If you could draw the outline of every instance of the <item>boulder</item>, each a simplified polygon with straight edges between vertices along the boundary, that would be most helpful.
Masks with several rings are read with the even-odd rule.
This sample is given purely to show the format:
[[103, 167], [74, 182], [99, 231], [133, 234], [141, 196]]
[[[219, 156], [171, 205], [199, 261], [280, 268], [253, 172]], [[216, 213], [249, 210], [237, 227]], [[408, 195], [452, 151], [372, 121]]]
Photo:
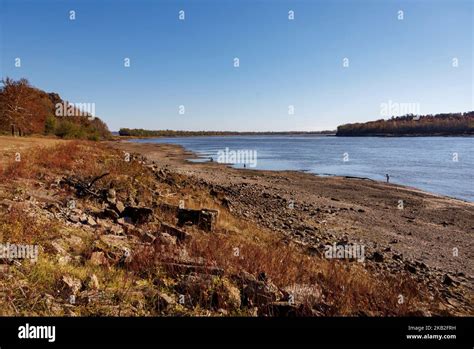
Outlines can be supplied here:
[[191, 225], [197, 225], [201, 229], [205, 231], [213, 231], [217, 222], [217, 218], [219, 213], [217, 210], [205, 209], [196, 210], [194, 209], [188, 209], [180, 208], [177, 215], [178, 221], [178, 226]]
[[107, 259], [105, 256], [104, 252], [98, 251], [94, 252], [92, 252], [90, 259], [91, 264], [96, 265], [106, 265], [107, 263]]
[[136, 224], [140, 224], [145, 223], [151, 221], [151, 220], [153, 216], [153, 211], [151, 208], [143, 207], [131, 206], [127, 206], [124, 210], [121, 215], [127, 222], [127, 217], [132, 223]]

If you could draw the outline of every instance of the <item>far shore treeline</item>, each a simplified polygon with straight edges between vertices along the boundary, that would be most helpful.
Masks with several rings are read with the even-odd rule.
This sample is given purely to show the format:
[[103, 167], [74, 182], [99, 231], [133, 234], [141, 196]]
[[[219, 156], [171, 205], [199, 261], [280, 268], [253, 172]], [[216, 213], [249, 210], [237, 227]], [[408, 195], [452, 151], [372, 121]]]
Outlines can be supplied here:
[[441, 136], [474, 135], [474, 111], [463, 113], [450, 113], [431, 115], [418, 116], [414, 115], [409, 115], [398, 117], [393, 117], [388, 120], [380, 120], [363, 123], [355, 123], [338, 126], [336, 136]]
[[106, 124], [86, 111], [77, 107], [79, 103], [74, 104], [63, 100], [57, 93], [48, 93], [33, 86], [25, 78], [17, 81], [7, 77], [1, 81], [0, 90], [0, 134], [6, 134], [23, 136], [28, 135], [53, 135], [62, 138], [98, 140], [109, 138], [111, 135]]
[[120, 136], [137, 137], [173, 137], [196, 136], [220, 136], [243, 135], [302, 135], [300, 134], [309, 135], [315, 134], [320, 135], [334, 135], [336, 131], [307, 131], [309, 132], [301, 131], [275, 132], [248, 132], [226, 131], [186, 131], [164, 130], [154, 130], [136, 129], [122, 128], [118, 131]]

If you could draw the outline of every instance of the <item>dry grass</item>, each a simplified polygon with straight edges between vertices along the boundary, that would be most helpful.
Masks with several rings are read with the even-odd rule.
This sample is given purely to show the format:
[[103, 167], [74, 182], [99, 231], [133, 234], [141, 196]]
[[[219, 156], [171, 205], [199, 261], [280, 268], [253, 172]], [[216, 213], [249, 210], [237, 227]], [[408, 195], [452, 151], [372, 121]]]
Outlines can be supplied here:
[[[255, 275], [264, 272], [272, 282], [281, 288], [297, 285], [322, 290], [322, 297], [307, 300], [309, 307], [316, 307], [326, 315], [405, 315], [423, 303], [428, 304], [424, 296], [426, 292], [409, 277], [404, 278], [370, 274], [362, 265], [355, 263], [331, 261], [307, 255], [297, 247], [283, 243], [275, 234], [233, 215], [209, 194], [209, 189], [196, 184], [181, 176], [174, 176], [173, 180], [181, 186], [174, 186], [157, 180], [151, 171], [136, 161], [125, 161], [122, 153], [111, 150], [99, 143], [71, 141], [53, 147], [32, 149], [21, 154], [21, 162], [10, 161], [1, 175], [1, 180], [8, 184], [22, 179], [47, 180], [52, 181], [56, 178], [71, 175], [89, 180], [108, 171], [109, 175], [97, 182], [96, 187], [114, 187], [122, 198], [137, 197], [147, 205], [156, 199], [156, 191], [170, 194], [166, 199], [167, 203], [178, 204], [180, 199], [185, 199], [185, 207], [220, 209], [218, 228], [213, 234], [194, 231], [194, 237], [186, 247], [190, 255], [203, 258], [210, 264], [224, 269], [227, 278], [245, 271]], [[74, 275], [83, 281], [88, 274], [95, 273], [100, 277], [102, 288], [114, 296], [110, 301], [113, 306], [137, 302], [133, 297], [134, 282], [138, 280], [149, 283], [149, 287], [170, 288], [176, 275], [163, 273], [155, 264], [156, 251], [151, 248], [135, 252], [133, 262], [127, 270], [107, 269], [86, 264], [59, 268], [52, 259], [44, 258], [28, 270], [23, 270], [23, 278], [30, 287], [30, 294], [9, 288], [9, 300], [23, 298], [25, 302], [10, 306], [13, 313], [46, 313], [46, 305], [37, 299], [37, 295], [31, 285], [35, 285], [37, 292], [54, 293], [57, 288], [58, 278], [65, 273]], [[61, 233], [61, 229], [48, 222], [40, 222], [35, 218], [25, 215], [21, 206], [14, 206], [11, 211], [0, 218], [0, 232], [2, 240], [36, 243]], [[79, 310], [80, 314], [97, 314], [107, 311], [103, 309], [86, 307]], [[404, 303], [398, 304], [399, 295], [403, 295]], [[169, 219], [165, 213], [160, 213], [163, 219]], [[35, 306], [29, 300], [36, 300]]]

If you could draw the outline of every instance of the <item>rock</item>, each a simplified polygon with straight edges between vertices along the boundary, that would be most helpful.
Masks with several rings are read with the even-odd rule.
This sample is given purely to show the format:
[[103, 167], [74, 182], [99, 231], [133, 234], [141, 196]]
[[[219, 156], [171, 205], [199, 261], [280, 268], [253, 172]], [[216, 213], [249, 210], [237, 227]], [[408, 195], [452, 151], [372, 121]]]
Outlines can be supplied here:
[[81, 220], [79, 215], [72, 214], [68, 216], [69, 221], [70, 221], [74, 223], [79, 223]]
[[242, 291], [242, 305], [248, 307], [265, 305], [278, 300], [282, 298], [283, 295], [275, 285], [269, 281], [261, 281], [257, 280], [254, 276], [245, 272], [241, 272], [238, 276], [234, 277], [234, 281], [239, 287]]
[[191, 239], [191, 235], [185, 231], [176, 227], [170, 225], [165, 223], [161, 223], [161, 225], [160, 230], [164, 233], [168, 234], [174, 237], [181, 242], [189, 241]]
[[115, 262], [124, 263], [130, 263], [132, 258], [131, 253], [131, 248], [129, 243], [126, 237], [122, 236], [107, 234], [108, 235], [103, 235], [95, 242], [95, 246], [99, 249], [103, 251], [106, 257], [112, 258]]
[[71, 250], [76, 253], [80, 253], [85, 248], [85, 244], [83, 240], [79, 237], [75, 235], [71, 235], [71, 236], [64, 238], [64, 241], [70, 249]]
[[54, 253], [58, 255], [66, 255], [68, 254], [66, 249], [63, 246], [64, 242], [62, 239], [58, 239], [51, 242], [51, 246], [53, 250], [53, 254]]
[[416, 273], [417, 271], [416, 267], [413, 265], [409, 263], [405, 263], [404, 269], [410, 272], [411, 273]]
[[156, 310], [160, 312], [170, 310], [168, 309], [172, 307], [177, 304], [176, 303], [175, 297], [172, 296], [162, 292], [158, 292], [156, 296]]
[[116, 211], [120, 214], [122, 214], [125, 209], [125, 205], [120, 201], [116, 201], [115, 207]]
[[96, 226], [97, 224], [95, 220], [91, 217], [90, 216], [87, 218], [87, 222], [86, 223], [91, 226]]
[[104, 254], [104, 252], [99, 252], [95, 251], [97, 252], [92, 252], [90, 259], [91, 264], [96, 265], [103, 265], [107, 264], [107, 260]]
[[65, 275], [61, 278], [60, 287], [61, 292], [62, 290], [63, 296], [64, 296], [68, 297], [72, 295], [76, 295], [80, 290], [82, 287], [82, 281], [72, 276], [66, 275]]
[[444, 274], [442, 283], [445, 285], [450, 286], [451, 286], [459, 284], [459, 281], [454, 277], [448, 274]]
[[384, 261], [384, 255], [380, 252], [377, 251], [373, 253], [372, 258], [375, 262], [380, 263]]
[[151, 221], [151, 219], [153, 215], [153, 211], [151, 208], [143, 207], [131, 206], [127, 206], [122, 213], [121, 216], [125, 218], [129, 218], [134, 224], [140, 224], [145, 223]]
[[171, 245], [176, 245], [177, 238], [166, 233], [162, 233], [158, 235], [157, 235], [155, 240], [154, 241], [155, 244], [160, 245], [170, 246]]
[[395, 253], [392, 258], [395, 260], [402, 260], [403, 256], [401, 254], [397, 254]]
[[177, 215], [178, 219], [178, 226], [182, 226], [186, 224], [193, 225], [197, 225], [201, 229], [205, 231], [213, 231], [215, 226], [217, 222], [217, 218], [219, 213], [217, 210], [205, 209], [198, 210], [192, 209], [186, 209], [180, 208]]
[[365, 211], [364, 209], [358, 209], [357, 212], [362, 213], [366, 212]]
[[123, 235], [124, 233], [124, 229], [121, 227], [117, 225], [112, 225], [109, 230], [110, 233], [116, 235]]
[[100, 218], [105, 219], [110, 218], [108, 219], [116, 220], [119, 218], [119, 214], [114, 210], [109, 208], [105, 208], [104, 210], [100, 212], [97, 216]]
[[89, 289], [93, 289], [95, 290], [99, 289], [99, 281], [96, 275], [94, 274], [93, 274], [87, 279], [86, 284]]
[[64, 266], [65, 265], [69, 264], [72, 260], [71, 256], [68, 255], [58, 256], [58, 265]]

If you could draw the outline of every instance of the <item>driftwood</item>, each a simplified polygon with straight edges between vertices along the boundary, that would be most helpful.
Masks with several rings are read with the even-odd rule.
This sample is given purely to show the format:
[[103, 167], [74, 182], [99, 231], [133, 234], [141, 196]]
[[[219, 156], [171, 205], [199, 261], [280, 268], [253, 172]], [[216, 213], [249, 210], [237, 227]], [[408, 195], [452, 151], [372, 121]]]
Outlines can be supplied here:
[[88, 182], [72, 177], [64, 177], [63, 182], [72, 187], [75, 188], [76, 192], [79, 197], [84, 196], [88, 196], [88, 195], [92, 196], [96, 198], [103, 198], [103, 194], [99, 192], [92, 189], [92, 186], [100, 179], [110, 174], [108, 172], [93, 178], [90, 182]]

